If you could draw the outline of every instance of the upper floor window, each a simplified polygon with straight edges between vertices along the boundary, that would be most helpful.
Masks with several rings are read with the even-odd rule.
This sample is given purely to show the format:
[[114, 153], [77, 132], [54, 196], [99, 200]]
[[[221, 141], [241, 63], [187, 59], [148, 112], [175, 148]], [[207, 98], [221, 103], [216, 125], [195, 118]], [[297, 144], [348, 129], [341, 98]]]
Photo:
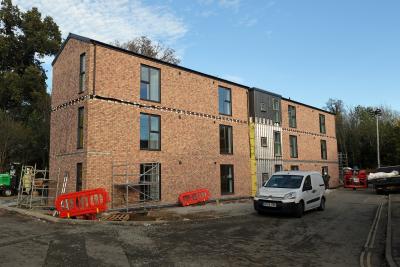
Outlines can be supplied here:
[[320, 114], [319, 117], [320, 133], [321, 133], [325, 134], [326, 132], [325, 116], [326, 115]]
[[280, 123], [280, 103], [279, 99], [273, 98], [273, 106], [272, 104], [273, 108], [273, 119], [274, 123]]
[[294, 106], [289, 105], [288, 108], [289, 123], [289, 127], [294, 128], [298, 127], [297, 126], [296, 115], [296, 107]]
[[260, 104], [260, 111], [265, 112], [267, 111], [266, 103], [262, 102]]
[[233, 152], [232, 132], [232, 126], [222, 125], [220, 125], [220, 153], [223, 154], [232, 154]]
[[264, 147], [268, 147], [268, 141], [267, 137], [261, 137], [261, 146]]
[[297, 136], [290, 135], [289, 137], [290, 145], [290, 154], [291, 158], [297, 158], [298, 156], [298, 151], [297, 140]]
[[140, 115], [140, 149], [143, 150], [160, 150], [160, 127], [160, 116], [158, 115], [154, 115], [142, 113]]
[[160, 70], [158, 69], [143, 65], [141, 65], [141, 77], [140, 94], [140, 98], [143, 100], [153, 101], [156, 102], [160, 102]]
[[78, 110], [78, 119], [77, 136], [77, 148], [79, 149], [83, 148], [83, 143], [84, 143], [83, 139], [84, 121], [84, 107], [79, 107]]
[[281, 152], [281, 133], [279, 131], [275, 131], [274, 134], [274, 156], [277, 157], [282, 155]]
[[86, 54], [84, 53], [80, 55], [80, 68], [79, 85], [79, 92], [83, 92], [85, 90], [86, 72]]
[[321, 159], [327, 159], [327, 144], [326, 140], [321, 140]]
[[220, 86], [218, 91], [219, 93], [219, 113], [225, 115], [232, 115], [231, 100], [231, 90], [227, 88], [221, 87]]

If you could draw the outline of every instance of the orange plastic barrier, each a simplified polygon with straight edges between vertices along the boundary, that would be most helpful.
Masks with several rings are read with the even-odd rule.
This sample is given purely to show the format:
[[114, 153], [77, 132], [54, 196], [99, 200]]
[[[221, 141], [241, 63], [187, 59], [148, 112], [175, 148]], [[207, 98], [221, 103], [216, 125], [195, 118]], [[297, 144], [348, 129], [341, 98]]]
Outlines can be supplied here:
[[107, 202], [109, 201], [109, 197], [107, 191], [101, 187], [97, 189], [93, 189], [70, 193], [63, 194], [57, 197], [55, 201], [55, 206], [61, 218], [69, 218], [75, 216], [84, 216], [90, 219], [96, 219], [96, 214], [107, 210]]
[[202, 202], [204, 202], [208, 201], [210, 197], [210, 192], [207, 190], [209, 189], [199, 189], [192, 191], [183, 193], [179, 195], [179, 202], [183, 205], [181, 206], [186, 206]]

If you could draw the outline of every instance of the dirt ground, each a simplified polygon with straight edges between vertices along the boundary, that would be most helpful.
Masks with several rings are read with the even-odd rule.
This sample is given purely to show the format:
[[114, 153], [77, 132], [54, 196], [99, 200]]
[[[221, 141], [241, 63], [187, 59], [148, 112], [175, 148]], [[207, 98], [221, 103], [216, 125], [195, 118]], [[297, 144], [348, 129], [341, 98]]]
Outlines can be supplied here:
[[[100, 224], [82, 225], [71, 225], [52, 223], [4, 211], [0, 212], [0, 224], [3, 231], [0, 232], [0, 250], [1, 266], [221, 266], [359, 266], [360, 256], [367, 238], [379, 204], [386, 200], [386, 196], [378, 196], [371, 190], [350, 191], [341, 189], [327, 195], [327, 208], [324, 212], [314, 211], [308, 212], [300, 219], [287, 216], [273, 215], [261, 216], [254, 212], [251, 202], [211, 207], [211, 209], [226, 209], [230, 215], [215, 219], [206, 220], [173, 221], [153, 225], [145, 223], [141, 226]], [[372, 266], [383, 266], [385, 231], [385, 211], [383, 211], [372, 253]], [[179, 208], [175, 213], [186, 213], [191, 210], [202, 212], [205, 207]]]

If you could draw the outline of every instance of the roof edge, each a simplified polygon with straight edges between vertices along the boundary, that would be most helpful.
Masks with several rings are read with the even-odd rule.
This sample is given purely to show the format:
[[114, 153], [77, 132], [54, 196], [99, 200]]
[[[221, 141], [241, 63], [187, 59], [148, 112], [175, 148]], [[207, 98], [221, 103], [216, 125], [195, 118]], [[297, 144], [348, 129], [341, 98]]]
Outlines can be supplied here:
[[300, 105], [316, 110], [326, 113], [333, 115], [335, 115], [337, 114], [326, 110], [324, 110], [320, 108], [313, 106], [300, 102], [293, 100], [289, 98], [282, 97], [282, 101], [283, 100], [294, 103]]
[[231, 81], [215, 76], [198, 71], [178, 65], [167, 62], [154, 58], [150, 57], [137, 53], [128, 50], [112, 45], [96, 40], [75, 34], [69, 32], [69, 34], [61, 46], [60, 50], [57, 54], [52, 62], [53, 66], [55, 63], [69, 39], [75, 39], [83, 42], [96, 44], [111, 49], [125, 53], [145, 59], [151, 61], [171, 67], [192, 73], [216, 80], [236, 86], [240, 87], [247, 90], [251, 88], [246, 85], [241, 84]]

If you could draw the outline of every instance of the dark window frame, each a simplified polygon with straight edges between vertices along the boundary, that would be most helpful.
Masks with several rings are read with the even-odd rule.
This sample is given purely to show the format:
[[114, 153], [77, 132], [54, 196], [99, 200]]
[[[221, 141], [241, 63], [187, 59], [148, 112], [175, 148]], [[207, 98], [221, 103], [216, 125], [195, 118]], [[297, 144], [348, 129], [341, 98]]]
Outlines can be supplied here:
[[[140, 80], [139, 95], [141, 100], [158, 103], [161, 103], [161, 69], [156, 67], [150, 66], [145, 64], [141, 64], [140, 67]], [[151, 89], [150, 91], [151, 86], [150, 77], [151, 69], [157, 70], [159, 75], [158, 94], [159, 98], [160, 99], [156, 100], [151, 99]], [[148, 84], [149, 88], [149, 98], [142, 98], [141, 93], [141, 87], [142, 83], [144, 83]], [[148, 69], [148, 73], [149, 81], [146, 81], [142, 80], [142, 69], [143, 67]]]
[[291, 171], [299, 171], [299, 165], [291, 165], [290, 167]]
[[[298, 140], [297, 136], [293, 135], [289, 135], [290, 154], [290, 157], [293, 158], [298, 158]], [[293, 150], [293, 147], [292, 140], [295, 140], [295, 150]]]
[[327, 160], [327, 141], [322, 139], [323, 140], [320, 140], [321, 155], [321, 159], [326, 160]]
[[[79, 76], [79, 93], [83, 93], [85, 91], [86, 87], [85, 88], [86, 82], [86, 53], [82, 53], [80, 56]], [[84, 63], [84, 69], [82, 66]]]
[[261, 147], [268, 147], [268, 138], [266, 137], [261, 137], [260, 140]]
[[265, 102], [260, 102], [260, 111], [263, 112], [267, 112], [267, 106]]
[[288, 105], [288, 111], [289, 127], [292, 128], [297, 128], [297, 120], [296, 107], [292, 105]]
[[[282, 146], [281, 137], [282, 139], [281, 132], [279, 131], [274, 131], [274, 157], [282, 157]], [[279, 142], [277, 142], [276, 136], [277, 132], [279, 135]], [[279, 153], [277, 153], [276, 145], [279, 144]]]
[[220, 98], [221, 97], [219, 93], [220, 89], [226, 90], [229, 91], [229, 101], [225, 100], [224, 99], [224, 103], [229, 103], [230, 105], [230, 114], [221, 112], [220, 108], [222, 107], [218, 106], [218, 110], [220, 115], [231, 116], [233, 116], [232, 103], [232, 90], [229, 88], [221, 86], [218, 86], [218, 104], [219, 106]]
[[[280, 100], [277, 98], [272, 98], [272, 102], [273, 118], [273, 122], [276, 123], [280, 124], [281, 122], [281, 116], [280, 112], [281, 106]], [[275, 103], [277, 103], [277, 107], [276, 108]]]
[[83, 187], [83, 166], [82, 162], [80, 162], [76, 164], [76, 192], [82, 191]]
[[[141, 112], [139, 118], [139, 146], [140, 150], [155, 151], [161, 151], [161, 116], [156, 114], [145, 113]], [[148, 121], [148, 144], [147, 148], [142, 147], [141, 138], [141, 115], [145, 115], [148, 116]], [[150, 148], [150, 137], [151, 133], [158, 133], [159, 139], [158, 137], [159, 148], [155, 149], [154, 148]], [[151, 117], [158, 117], [158, 132], [156, 131], [152, 131], [151, 128]]]
[[[220, 167], [220, 175], [221, 191], [221, 195], [233, 195], [235, 194], [234, 185], [234, 165], [232, 164], [221, 164]], [[232, 183], [232, 192], [223, 192], [223, 167], [229, 167], [231, 168], [232, 178], [231, 177]], [[228, 188], [228, 178], [225, 178], [227, 183], [226, 185]]]
[[279, 172], [283, 170], [283, 168], [282, 164], [275, 164], [274, 166], [274, 170], [275, 174], [277, 172]]
[[320, 133], [325, 134], [326, 134], [326, 116], [323, 114], [319, 114], [319, 121], [320, 129]]
[[85, 113], [84, 115], [85, 110], [84, 107], [79, 107], [78, 110], [78, 114], [77, 133], [77, 149], [83, 149], [84, 145], [84, 121]]
[[[219, 130], [220, 148], [220, 154], [232, 155], [233, 153], [233, 127], [229, 125], [225, 125], [221, 124], [219, 126]], [[221, 134], [221, 130], [224, 129], [224, 134], [229, 134], [229, 130], [226, 129], [230, 129], [230, 145], [229, 143], [229, 135], [226, 139], [227, 136], [222, 137]], [[224, 142], [224, 144], [225, 149], [223, 151], [222, 146], [222, 142]], [[227, 145], [229, 146], [225, 147]], [[230, 149], [230, 153], [229, 151]]]

